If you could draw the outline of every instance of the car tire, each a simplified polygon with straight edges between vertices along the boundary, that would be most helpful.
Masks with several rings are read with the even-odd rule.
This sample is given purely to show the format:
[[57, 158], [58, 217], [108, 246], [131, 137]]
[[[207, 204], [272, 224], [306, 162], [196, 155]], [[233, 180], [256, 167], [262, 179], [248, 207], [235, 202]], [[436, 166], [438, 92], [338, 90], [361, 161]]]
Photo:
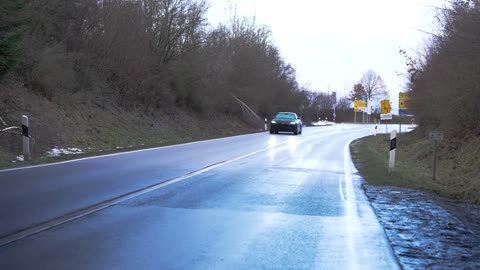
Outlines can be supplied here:
[[275, 132], [272, 130], [270, 130], [269, 133], [272, 134]]

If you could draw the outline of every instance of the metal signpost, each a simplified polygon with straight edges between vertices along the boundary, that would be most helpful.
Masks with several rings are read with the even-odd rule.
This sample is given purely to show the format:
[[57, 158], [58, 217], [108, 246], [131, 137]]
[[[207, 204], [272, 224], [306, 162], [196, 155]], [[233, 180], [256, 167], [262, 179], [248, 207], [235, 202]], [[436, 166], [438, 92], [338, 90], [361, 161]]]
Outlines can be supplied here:
[[402, 115], [407, 114], [408, 114], [407, 110], [408, 108], [408, 104], [409, 94], [405, 92], [400, 92], [399, 95], [399, 108], [400, 124], [399, 133], [401, 134], [402, 116]]
[[363, 111], [366, 106], [366, 102], [363, 100], [355, 100], [354, 104], [355, 120], [355, 124], [356, 122], [356, 113], [360, 111]]
[[392, 120], [393, 118], [392, 113], [391, 115], [390, 101], [388, 100], [382, 100], [381, 103], [381, 120], [385, 120], [386, 127], [386, 131], [388, 134], [388, 124], [387, 120]]
[[429, 133], [429, 138], [434, 141], [433, 163], [433, 178], [431, 179], [435, 180], [436, 178], [437, 157], [438, 142], [443, 140], [443, 132], [435, 131], [433, 131]]

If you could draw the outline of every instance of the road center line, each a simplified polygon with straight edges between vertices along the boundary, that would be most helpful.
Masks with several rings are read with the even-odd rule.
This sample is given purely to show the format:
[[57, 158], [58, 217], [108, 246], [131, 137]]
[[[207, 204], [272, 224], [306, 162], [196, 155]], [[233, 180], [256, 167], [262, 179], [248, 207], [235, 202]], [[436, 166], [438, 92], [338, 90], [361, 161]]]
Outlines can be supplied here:
[[[86, 216], [123, 202], [130, 199], [164, 187], [187, 179], [201, 174], [230, 163], [279, 146], [288, 144], [290, 141], [284, 141], [253, 152], [220, 162], [208, 166], [193, 172], [146, 187], [102, 202], [89, 207], [74, 211], [63, 216], [33, 226], [1, 237], [0, 240], [0, 247], [8, 244], [47, 230], [63, 224]], [[312, 138], [306, 137], [298, 140], [297, 142], [301, 142]]]

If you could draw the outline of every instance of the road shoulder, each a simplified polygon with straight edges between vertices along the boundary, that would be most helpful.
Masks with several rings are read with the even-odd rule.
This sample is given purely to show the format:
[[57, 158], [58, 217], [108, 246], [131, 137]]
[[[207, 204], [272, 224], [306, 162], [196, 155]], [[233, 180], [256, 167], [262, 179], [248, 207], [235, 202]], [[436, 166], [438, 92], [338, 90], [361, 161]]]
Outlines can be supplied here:
[[430, 193], [404, 188], [381, 186], [376, 186], [364, 184], [365, 193], [382, 225], [393, 248], [395, 254], [398, 258], [404, 269], [480, 269], [480, 237], [479, 233], [480, 223], [478, 219], [480, 215], [480, 206], [455, 202]]

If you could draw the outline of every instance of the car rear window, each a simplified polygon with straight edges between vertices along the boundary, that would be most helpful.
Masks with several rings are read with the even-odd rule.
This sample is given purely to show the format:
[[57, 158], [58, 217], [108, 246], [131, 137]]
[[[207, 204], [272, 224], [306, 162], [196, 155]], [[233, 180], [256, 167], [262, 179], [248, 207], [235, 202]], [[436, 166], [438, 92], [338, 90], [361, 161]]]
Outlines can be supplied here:
[[275, 118], [280, 119], [295, 119], [295, 115], [290, 113], [278, 113], [275, 117]]

